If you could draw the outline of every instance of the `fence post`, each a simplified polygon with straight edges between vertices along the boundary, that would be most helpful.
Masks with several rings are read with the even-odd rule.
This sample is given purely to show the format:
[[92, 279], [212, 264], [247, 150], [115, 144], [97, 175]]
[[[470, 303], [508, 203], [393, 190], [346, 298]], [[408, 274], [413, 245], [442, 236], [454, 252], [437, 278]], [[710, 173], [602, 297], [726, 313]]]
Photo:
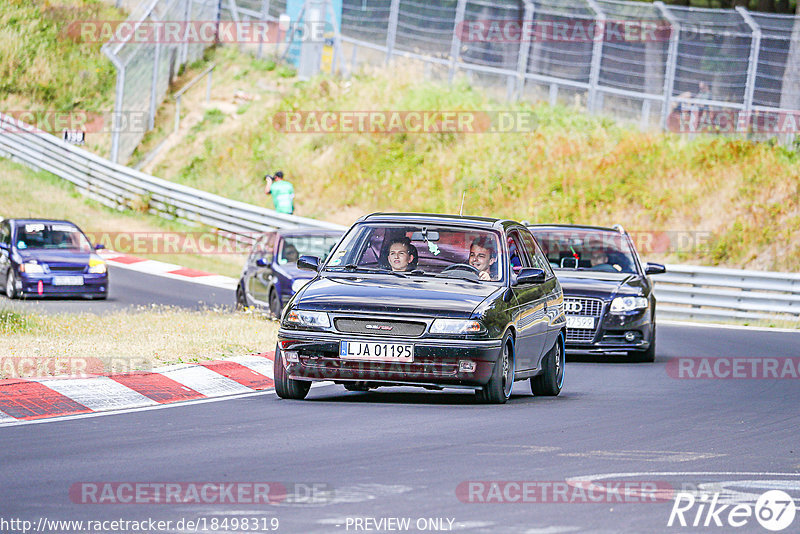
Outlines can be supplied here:
[[[261, 18], [261, 22], [266, 26], [268, 21], [269, 15], [270, 0], [262, 0]], [[259, 31], [259, 43], [257, 53], [257, 58], [262, 60], [263, 54], [263, 47], [264, 41], [263, 36], [265, 32]]]
[[599, 81], [599, 77], [602, 59], [604, 37], [606, 16], [595, 0], [587, 0], [588, 5], [595, 13], [595, 28], [593, 40], [592, 58], [589, 81], [589, 92], [587, 100], [587, 111], [594, 114], [595, 110]]
[[[194, 0], [185, 0], [184, 15], [183, 21], [185, 25], [183, 29], [183, 45], [181, 48], [181, 56], [178, 65], [182, 65], [186, 63], [188, 59], [188, 31], [187, 27], [192, 18], [192, 5]], [[178, 68], [176, 65], [176, 72]]]
[[[750, 52], [746, 84], [744, 96], [744, 111], [745, 119], [749, 124], [752, 107], [758, 66], [761, 41], [761, 31], [760, 27], [746, 9], [741, 6], [737, 6], [735, 10], [740, 14], [752, 31]], [[743, 126], [740, 118], [738, 126]]]
[[385, 61], [386, 65], [390, 62], [396, 40], [396, 36], [399, 17], [399, 0], [391, 0], [390, 14], [388, 23], [387, 34], [386, 49], [387, 49]]
[[[535, 7], [532, 0], [524, 0], [524, 7], [522, 24], [522, 28], [520, 32], [520, 46], [518, 55], [517, 74], [517, 85], [515, 95], [515, 100], [521, 98], [524, 92], [531, 42], [526, 35], [535, 36], [533, 29], [534, 19], [533, 21]], [[525, 32], [526, 23], [530, 23], [531, 31], [530, 33]]]
[[121, 113], [123, 105], [125, 80], [126, 71], [125, 66], [121, 63], [117, 57], [109, 53], [108, 56], [117, 68], [117, 76], [115, 92], [115, 111], [112, 120], [112, 132], [110, 160], [114, 163], [118, 163], [120, 136], [120, 131]]
[[448, 75], [448, 79], [449, 83], [452, 83], [457, 69], [458, 60], [460, 56], [461, 40], [461, 36], [463, 29], [464, 15], [465, 17], [466, 0], [458, 0], [455, 17], [453, 34], [450, 53], [450, 63]]
[[661, 121], [662, 130], [666, 130], [669, 115], [671, 111], [672, 96], [674, 91], [674, 87], [677, 63], [677, 58], [679, 42], [680, 38], [681, 26], [677, 20], [669, 11], [662, 1], [657, 1], [653, 4], [658, 8], [662, 15], [670, 23], [670, 39], [666, 64], [665, 66], [664, 89], [664, 97]]

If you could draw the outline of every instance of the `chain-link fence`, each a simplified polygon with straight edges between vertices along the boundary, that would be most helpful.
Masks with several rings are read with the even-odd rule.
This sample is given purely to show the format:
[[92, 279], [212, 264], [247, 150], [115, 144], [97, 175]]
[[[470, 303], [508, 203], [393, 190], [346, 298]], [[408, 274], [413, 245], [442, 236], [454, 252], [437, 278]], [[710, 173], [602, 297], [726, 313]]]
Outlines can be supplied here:
[[446, 0], [434, 3], [421, 0], [344, 0], [342, 31], [344, 73], [352, 72], [361, 63], [388, 62], [392, 57], [402, 56], [426, 62], [426, 72], [445, 71], [449, 80], [462, 73], [473, 83], [502, 89], [506, 97], [578, 103], [589, 111], [637, 121], [644, 127], [657, 126], [679, 132], [746, 133], [753, 136], [796, 135], [800, 126], [800, 17], [750, 12], [743, 8], [729, 10], [691, 8], [614, 0], [580, 0], [568, 3], [557, 0]]

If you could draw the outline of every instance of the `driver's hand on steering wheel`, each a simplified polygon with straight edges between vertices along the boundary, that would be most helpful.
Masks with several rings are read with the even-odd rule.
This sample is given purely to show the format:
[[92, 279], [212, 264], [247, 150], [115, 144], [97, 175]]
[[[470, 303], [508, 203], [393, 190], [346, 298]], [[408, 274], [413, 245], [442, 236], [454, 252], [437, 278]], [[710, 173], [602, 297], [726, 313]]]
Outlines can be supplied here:
[[479, 273], [479, 277], [481, 280], [490, 281], [492, 279], [490, 274], [486, 271], [480, 271]]

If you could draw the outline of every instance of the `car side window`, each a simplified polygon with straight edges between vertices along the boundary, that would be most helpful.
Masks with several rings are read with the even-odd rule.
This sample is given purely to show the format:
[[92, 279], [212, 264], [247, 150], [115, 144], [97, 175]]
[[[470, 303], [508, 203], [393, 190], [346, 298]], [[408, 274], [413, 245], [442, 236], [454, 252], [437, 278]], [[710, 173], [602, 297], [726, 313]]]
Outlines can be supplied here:
[[541, 269], [545, 271], [545, 273], [549, 275], [547, 261], [542, 259], [541, 254], [535, 245], [533, 237], [528, 232], [522, 232], [522, 239], [529, 262], [532, 267]]
[[519, 273], [522, 268], [529, 266], [528, 258], [524, 255], [524, 250], [520, 244], [521, 242], [518, 232], [513, 231], [508, 234], [507, 242], [509, 251], [509, 262], [513, 273]]
[[11, 241], [10, 229], [7, 222], [3, 222], [0, 226], [0, 242], [5, 244], [10, 245]]

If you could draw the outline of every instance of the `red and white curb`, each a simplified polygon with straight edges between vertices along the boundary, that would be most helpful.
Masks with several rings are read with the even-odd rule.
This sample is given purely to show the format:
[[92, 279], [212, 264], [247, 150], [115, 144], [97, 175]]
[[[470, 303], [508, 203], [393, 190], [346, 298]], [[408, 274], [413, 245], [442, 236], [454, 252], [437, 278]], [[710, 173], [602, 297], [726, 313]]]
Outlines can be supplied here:
[[273, 389], [273, 352], [204, 362], [196, 364], [176, 364], [149, 371], [79, 377], [54, 377], [0, 380], [0, 426], [31, 420], [73, 415], [123, 410], [250, 393]]
[[111, 265], [139, 272], [180, 280], [231, 290], [235, 290], [238, 283], [237, 279], [184, 267], [177, 265], [128, 255], [109, 250], [101, 250], [97, 252]]

